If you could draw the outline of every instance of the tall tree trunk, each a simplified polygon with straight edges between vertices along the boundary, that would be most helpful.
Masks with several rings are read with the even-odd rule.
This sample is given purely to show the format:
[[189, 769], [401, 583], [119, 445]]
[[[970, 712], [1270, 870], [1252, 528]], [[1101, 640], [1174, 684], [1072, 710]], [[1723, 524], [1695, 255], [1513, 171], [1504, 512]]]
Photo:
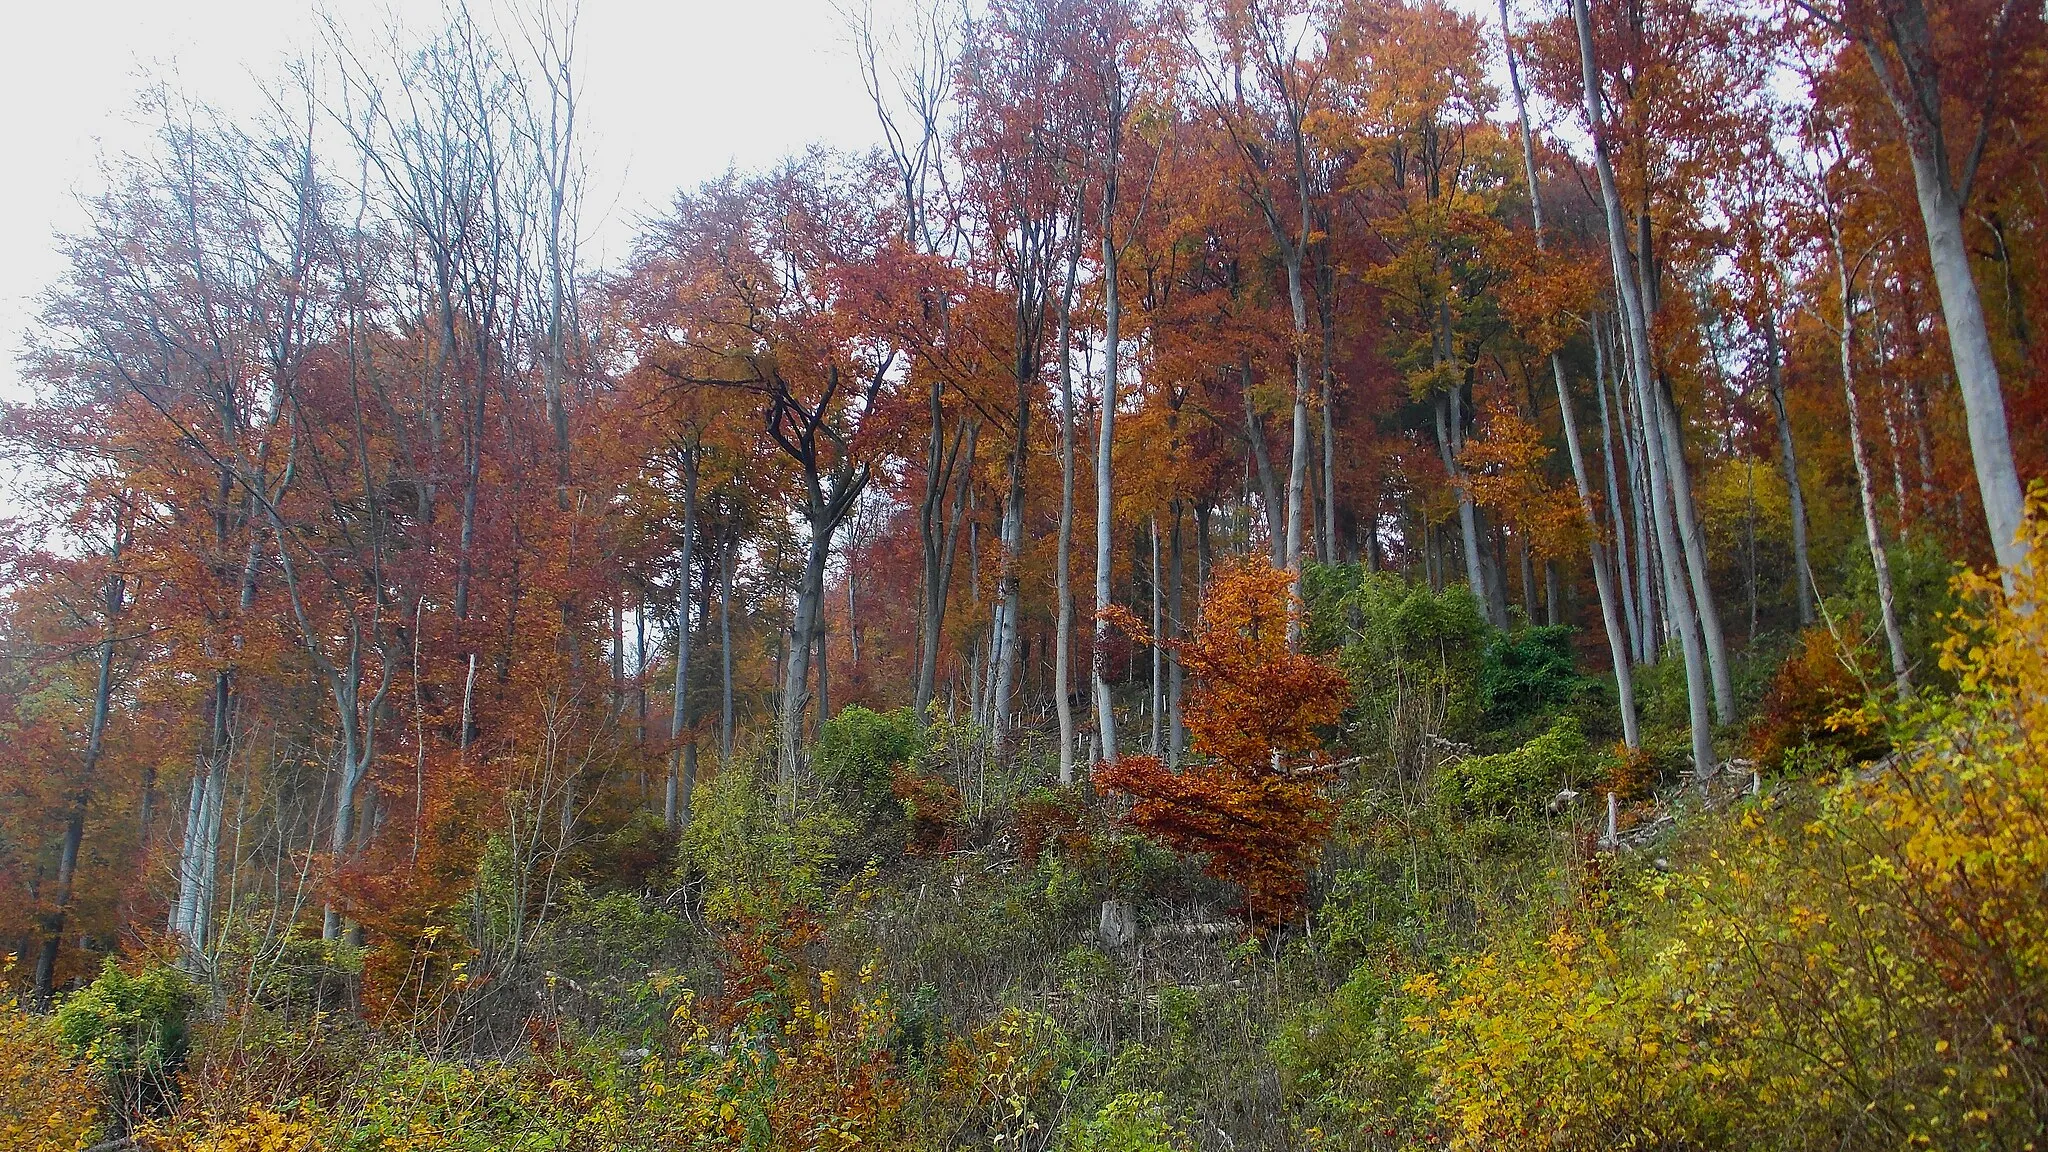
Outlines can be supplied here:
[[820, 514], [809, 517], [811, 538], [806, 547], [805, 563], [797, 590], [796, 608], [782, 678], [778, 740], [779, 781], [785, 800], [792, 799], [802, 761], [803, 721], [811, 701], [810, 680], [810, 661], [823, 595], [823, 580], [834, 526]]
[[1320, 294], [1321, 362], [1318, 377], [1321, 454], [1321, 525], [1318, 559], [1325, 563], [1336, 563], [1337, 520], [1334, 476], [1336, 465], [1333, 412], [1335, 327], [1334, 272], [1324, 260], [1321, 275], [1325, 282], [1325, 291]]
[[1159, 533], [1156, 516], [1149, 521], [1150, 552], [1151, 616], [1151, 674], [1148, 689], [1148, 707], [1150, 727], [1148, 753], [1156, 757], [1163, 752], [1163, 716], [1164, 666], [1163, 616], [1164, 612]]
[[1101, 614], [1110, 606], [1112, 589], [1113, 473], [1114, 432], [1120, 364], [1119, 251], [1112, 238], [1115, 185], [1113, 179], [1106, 189], [1102, 215], [1102, 248], [1105, 306], [1105, 338], [1096, 470], [1095, 620], [1091, 658], [1092, 693], [1100, 742], [1099, 754], [1105, 762], [1117, 760], [1116, 726], [1111, 692], [1106, 673], [1110, 637], [1109, 626]]
[[[1021, 574], [1024, 525], [1024, 488], [1028, 448], [1029, 416], [1033, 401], [1020, 366], [1016, 437], [1009, 466], [1008, 487], [1001, 532], [1002, 559], [996, 608], [994, 684], [990, 708], [989, 725], [992, 750], [1001, 752], [1012, 714], [1012, 698], [1016, 677], [1021, 609]], [[1037, 365], [1034, 355], [1029, 382], [1036, 385]]]
[[[1169, 581], [1167, 611], [1166, 636], [1169, 641], [1178, 641], [1183, 633], [1183, 556], [1183, 504], [1177, 499], [1172, 504], [1173, 518], [1170, 540]], [[1168, 674], [1167, 702], [1169, 739], [1167, 760], [1170, 768], [1178, 768], [1186, 748], [1186, 732], [1182, 717], [1183, 668], [1178, 656], [1178, 649], [1170, 642], [1167, 646]]]
[[1833, 253], [1837, 269], [1841, 323], [1838, 343], [1849, 436], [1867, 542], [1872, 559], [1881, 617], [1897, 689], [1902, 698], [1910, 693], [1912, 688], [1910, 664], [1896, 610], [1893, 585], [1860, 424], [1859, 398], [1855, 385], [1854, 352], [1856, 297], [1853, 282], [1855, 273], [1845, 258], [1838, 222], [1831, 217], [1829, 223]]
[[1655, 370], [1656, 348], [1649, 334], [1657, 307], [1655, 260], [1649, 216], [1645, 213], [1637, 216], [1639, 251], [1634, 264], [1645, 320], [1642, 354], [1654, 371], [1644, 382], [1650, 398], [1652, 445], [1663, 454], [1677, 522], [1682, 566], [1693, 597], [1693, 611], [1698, 623], [1707, 660], [1715, 714], [1721, 723], [1733, 723], [1737, 714], [1724, 633], [1710, 583], [1703, 531], [1694, 494], [1683, 432], [1667, 378], [1661, 370]]
[[1526, 534], [1518, 531], [1514, 535], [1517, 558], [1520, 571], [1520, 578], [1525, 620], [1533, 625], [1538, 618], [1536, 583], [1533, 555]]
[[[1618, 571], [1614, 573], [1614, 585], [1602, 602], [1604, 618], [1610, 601], [1619, 600], [1618, 609], [1626, 631], [1626, 649], [1613, 652], [1618, 661], [1639, 660], [1642, 644], [1634, 592], [1628, 519], [1632, 504], [1622, 503], [1615, 461], [1615, 443], [1608, 399], [1608, 358], [1604, 324], [1596, 314], [1591, 327], [1595, 354], [1595, 389], [1601, 425], [1606, 498], [1613, 529]], [[1610, 646], [1613, 651], [1616, 638], [1609, 621]]]
[[[697, 448], [692, 444], [683, 454], [684, 520], [677, 578], [677, 609], [675, 621], [676, 653], [670, 724], [671, 749], [664, 798], [664, 821], [673, 829], [689, 822], [694, 781], [694, 737], [687, 734], [692, 726], [688, 689], [692, 648], [692, 634], [690, 617], [693, 552], [696, 529], [698, 482]], [[685, 765], [684, 745], [688, 743], [691, 753]]]
[[[1567, 448], [1582, 511], [1588, 526], [1590, 558], [1612, 662], [1625, 743], [1630, 748], [1638, 747], [1640, 738], [1632, 674], [1621, 607], [1607, 559], [1594, 506], [1592, 491], [1571, 399], [1560, 358], [1553, 353], [1552, 368], [1560, 406], [1560, 417], [1566, 438]], [[1616, 510], [1616, 519], [1619, 524], [1619, 507], [1610, 503]]]
[[928, 395], [930, 427], [926, 465], [926, 489], [920, 504], [919, 523], [923, 568], [920, 586], [919, 649], [912, 708], [921, 721], [933, 696], [950, 585], [952, 547], [956, 537], [958, 506], [953, 480], [971, 470], [973, 451], [972, 437], [979, 426], [971, 419], [957, 423], [949, 446], [944, 436], [943, 385], [934, 382]]
[[[1294, 337], [1294, 391], [1292, 411], [1292, 444], [1287, 485], [1285, 566], [1296, 575], [1295, 586], [1299, 593], [1310, 435], [1309, 408], [1310, 389], [1307, 344], [1307, 318], [1303, 283], [1302, 254], [1300, 245], [1289, 245], [1284, 252]], [[1298, 620], [1290, 616], [1290, 641], [1297, 639]]]
[[1241, 352], [1239, 364], [1241, 391], [1244, 406], [1246, 434], [1259, 485], [1269, 537], [1269, 554], [1275, 567], [1285, 567], [1285, 540], [1284, 507], [1278, 482], [1271, 461], [1262, 419], [1256, 409], [1253, 398], [1251, 357], [1249, 352]]
[[[1565, 428], [1565, 453], [1571, 457], [1571, 476], [1579, 488], [1579, 511], [1584, 518], [1593, 571], [1593, 585], [1599, 594], [1599, 616], [1608, 631], [1608, 658], [1614, 662], [1614, 691], [1622, 713], [1622, 740], [1632, 748], [1636, 745], [1636, 691], [1612, 575], [1608, 570], [1608, 551], [1599, 536], [1599, 519], [1593, 509], [1593, 488], [1585, 475], [1585, 453], [1579, 446], [1579, 421], [1571, 409], [1571, 387], [1565, 383], [1565, 359], [1553, 350], [1550, 354], [1550, 376], [1556, 385], [1556, 415]], [[1522, 167], [1530, 188], [1530, 217], [1536, 233], [1536, 249], [1545, 248], [1542, 221], [1542, 188], [1536, 179], [1536, 142], [1531, 134], [1527, 95], [1522, 92], [1522, 73], [1507, 20], [1507, 0], [1501, 0], [1501, 44], [1507, 56], [1507, 84], [1516, 96], [1516, 119], [1522, 128]], [[1605, 429], [1608, 416], [1606, 385], [1601, 378], [1604, 358], [1595, 339], [1593, 385], [1599, 394], [1599, 419]], [[1556, 568], [1550, 565], [1550, 623], [1556, 623]], [[1608, 462], [1608, 487], [1614, 485], [1614, 460]], [[1524, 550], [1524, 580], [1528, 580], [1528, 551]]]
[[978, 441], [979, 421], [969, 418], [956, 428], [952, 449], [945, 455], [947, 476], [953, 478], [942, 525], [935, 513], [933, 523], [939, 526], [935, 546], [928, 549], [921, 632], [920, 661], [914, 707], [921, 724], [933, 695], [960, 529], [972, 480], [972, 470]]
[[731, 619], [731, 597], [738, 546], [738, 531], [733, 530], [727, 542], [721, 564], [719, 600], [720, 654], [721, 661], [720, 764], [721, 771], [729, 765], [733, 755], [735, 719]]
[[[43, 936], [33, 975], [33, 1001], [40, 1006], [48, 1006], [52, 997], [56, 963], [66, 927], [86, 817], [103, 748], [110, 707], [116, 620], [123, 608], [124, 580], [117, 572], [107, 577], [103, 605], [103, 636], [99, 646], [97, 676], [79, 782], [65, 824], [50, 912], [43, 922]], [[117, 566], [121, 548], [118, 529], [112, 559]]]
[[1814, 622], [1814, 584], [1810, 559], [1806, 510], [1797, 457], [1786, 400], [1783, 366], [1774, 312], [1767, 308], [1763, 323], [1767, 364], [1767, 385], [1777, 425], [1781, 467], [1787, 487], [1795, 567], [1795, 580], [1800, 623], [1803, 628]]
[[1886, 28], [1897, 38], [1903, 78], [1867, 26], [1851, 29], [1901, 121], [1957, 379], [1965, 407], [1968, 434], [1986, 522], [2007, 591], [2012, 592], [2014, 571], [2025, 562], [2027, 547], [2020, 534], [2026, 508], [2014, 459], [1999, 373], [1963, 231], [1961, 214], [1974, 174], [1967, 167], [1960, 185], [1951, 173], [1945, 138], [1941, 85], [1936, 74], [1930, 22], [1921, 2], [1903, 4], [1898, 19], [1887, 19]]
[[1072, 665], [1073, 603], [1071, 584], [1071, 563], [1075, 488], [1075, 419], [1072, 364], [1072, 305], [1076, 286], [1079, 244], [1070, 247], [1060, 315], [1058, 340], [1061, 436], [1061, 498], [1057, 531], [1055, 574], [1056, 585], [1055, 698], [1060, 734], [1059, 782], [1064, 786], [1075, 783], [1076, 727], [1072, 695], [1073, 689]]
[[1459, 398], [1460, 390], [1455, 388], [1438, 395], [1436, 407], [1436, 427], [1440, 456], [1458, 494], [1458, 511], [1464, 561], [1469, 589], [1491, 623], [1503, 628], [1506, 621], [1495, 614], [1481, 549], [1477, 511], [1469, 491], [1462, 483], [1463, 473], [1457, 457], [1462, 438], [1457, 430], [1462, 414]]
[[814, 629], [817, 669], [817, 692], [818, 706], [814, 732], [822, 733], [823, 727], [831, 715], [829, 676], [829, 631], [821, 604]]
[[[1595, 144], [1595, 164], [1601, 187], [1617, 290], [1629, 330], [1639, 404], [1646, 414], [1651, 410], [1648, 392], [1654, 385], [1649, 352], [1648, 319], [1633, 276], [1628, 275], [1628, 256], [1619, 193], [1611, 164], [1599, 90], [1599, 74], [1594, 55], [1587, 0], [1572, 0], [1582, 65], [1585, 109]], [[1705, 656], [1681, 574], [1676, 563], [1664, 564], [1665, 597], [1679, 629], [1685, 663], [1695, 776], [1704, 780], [1718, 768], [1711, 741]], [[1677, 524], [1660, 452], [1648, 452], [1659, 542], [1668, 560], [1678, 559]]]

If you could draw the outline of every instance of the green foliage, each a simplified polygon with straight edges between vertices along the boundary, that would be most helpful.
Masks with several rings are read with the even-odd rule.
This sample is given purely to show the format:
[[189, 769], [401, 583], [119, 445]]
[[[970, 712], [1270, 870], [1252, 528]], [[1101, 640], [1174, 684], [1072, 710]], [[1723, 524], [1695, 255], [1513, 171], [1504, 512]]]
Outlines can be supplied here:
[[548, 973], [558, 1000], [572, 1006], [587, 1034], [631, 1038], [636, 1044], [650, 1041], [666, 1024], [675, 997], [686, 989], [703, 990], [714, 983], [710, 936], [679, 911], [680, 899], [630, 892], [592, 893], [577, 879], [565, 883], [554, 914], [528, 946], [535, 962]]
[[913, 764], [927, 751], [926, 735], [913, 711], [905, 708], [880, 713], [858, 705], [848, 706], [822, 725], [812, 755], [813, 769], [851, 816], [870, 819], [885, 815], [899, 819], [902, 813], [891, 788], [895, 771]]
[[99, 1071], [116, 1114], [132, 1120], [170, 1098], [189, 1047], [189, 1017], [197, 1003], [197, 991], [184, 974], [166, 965], [153, 965], [131, 975], [110, 959], [91, 984], [65, 999], [56, 1016], [58, 1038], [68, 1055]]
[[1154, 1091], [1121, 1093], [1107, 1101], [1091, 1115], [1071, 1123], [1055, 1147], [1065, 1152], [1187, 1152], [1194, 1147], [1184, 1120], [1178, 1116], [1161, 1093]]
[[[1933, 535], [1923, 532], [1888, 545], [1887, 558], [1893, 586], [1895, 610], [1918, 687], [1953, 688], [1953, 679], [1943, 671], [1937, 656], [1960, 606], [1954, 584], [1960, 566]], [[1882, 620], [1873, 565], [1867, 548], [1857, 547], [1844, 552], [1841, 593], [1828, 599], [1829, 612], [1839, 619], [1855, 617], [1870, 623], [1867, 640], [1889, 680], [1889, 658], [1878, 623]]]
[[1523, 720], [1576, 703], [1588, 683], [1575, 669], [1571, 647], [1572, 628], [1560, 626], [1530, 626], [1512, 631], [1496, 631], [1487, 637], [1479, 679], [1480, 696], [1489, 726], [1510, 729]]
[[1282, 1022], [1268, 1049], [1278, 1067], [1283, 1095], [1306, 1113], [1305, 1119], [1338, 1147], [1398, 1146], [1395, 1137], [1412, 1137], [1430, 1125], [1429, 1081], [1420, 1067], [1421, 1042], [1407, 1020], [1425, 1006], [1376, 964], [1361, 964], [1332, 996], [1300, 1006]]
[[827, 870], [839, 856], [839, 842], [852, 831], [852, 824], [834, 805], [821, 798], [805, 803], [793, 817], [782, 811], [766, 783], [747, 766], [735, 765], [699, 787], [691, 823], [682, 835], [682, 859], [690, 873], [703, 879], [703, 908], [712, 919], [729, 923], [747, 917], [777, 921], [791, 908], [814, 906], [824, 897]]
[[1439, 794], [1447, 803], [1470, 812], [1501, 815], [1532, 811], [1547, 802], [1565, 783], [1592, 776], [1591, 750], [1575, 717], [1558, 718], [1546, 732], [1512, 751], [1464, 758], [1441, 768], [1436, 780]]
[[23, 1012], [11, 996], [0, 995], [0, 1146], [30, 1152], [72, 1152], [95, 1143], [94, 1134], [100, 1126], [101, 1103], [89, 1072], [65, 1057], [53, 1021]]
[[1482, 655], [1491, 632], [1469, 590], [1459, 584], [1437, 593], [1387, 572], [1363, 572], [1352, 566], [1316, 567], [1307, 582], [1308, 636], [1310, 648], [1336, 648], [1339, 664], [1356, 693], [1352, 728], [1361, 751], [1384, 754], [1407, 770], [1420, 760], [1418, 749], [1433, 736], [1460, 738], [1473, 734], [1486, 711], [1481, 687]]
[[1891, 714], [1898, 762], [1820, 790], [1790, 789], [1694, 827], [1673, 849], [1678, 868], [1616, 878], [1611, 899], [1596, 898], [1450, 966], [1443, 979], [1424, 974], [1407, 985], [1429, 1008], [1414, 1015], [1434, 1099], [1453, 1126], [1450, 1148], [1738, 1147], [1764, 1149], [2023, 1148], [2039, 1138], [2048, 1073], [2048, 911], [2038, 896], [2048, 875], [2048, 636], [2039, 608], [2044, 582], [2022, 572], [2015, 609], [1977, 577], [1991, 604], [1982, 623], [1949, 640], [1942, 655], [1960, 690], [1952, 698], [1909, 700]]

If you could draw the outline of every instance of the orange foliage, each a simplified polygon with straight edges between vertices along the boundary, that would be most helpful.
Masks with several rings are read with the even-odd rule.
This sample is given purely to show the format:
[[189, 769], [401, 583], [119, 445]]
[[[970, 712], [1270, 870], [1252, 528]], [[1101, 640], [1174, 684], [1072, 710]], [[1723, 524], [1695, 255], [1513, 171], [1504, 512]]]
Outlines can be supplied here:
[[[1125, 757], [1094, 770], [1096, 786], [1133, 797], [1128, 822], [1180, 851], [1203, 855], [1209, 875], [1243, 887], [1254, 919], [1276, 920], [1294, 910], [1305, 890], [1305, 869], [1333, 823], [1334, 805], [1323, 789], [1331, 771], [1319, 734], [1338, 720], [1349, 694], [1343, 673], [1328, 663], [1292, 650], [1287, 641], [1289, 622], [1297, 617], [1289, 573], [1255, 559], [1222, 566], [1203, 602], [1202, 624], [1192, 639], [1173, 646], [1196, 680], [1184, 709], [1194, 751], [1204, 759], [1177, 773], [1150, 756]], [[1112, 612], [1121, 627], [1141, 633], [1127, 612]]]
[[957, 788], [942, 779], [921, 774], [906, 766], [899, 765], [892, 771], [891, 791], [902, 805], [910, 826], [907, 837], [907, 849], [911, 855], [940, 854], [952, 849], [954, 842], [954, 835], [963, 812], [962, 800]]
[[[1873, 731], [1861, 708], [1872, 686], [1886, 680], [1871, 651], [1863, 646], [1850, 647], [1826, 627], [1812, 626], [1802, 633], [1800, 646], [1776, 672], [1759, 706], [1748, 736], [1751, 754], [1767, 766], [1780, 766], [1788, 752], [1804, 744], [1837, 747], [1853, 760], [1868, 761], [1882, 755], [1888, 747], [1882, 735]], [[1850, 637], [1864, 634], [1859, 617], [1840, 622]]]

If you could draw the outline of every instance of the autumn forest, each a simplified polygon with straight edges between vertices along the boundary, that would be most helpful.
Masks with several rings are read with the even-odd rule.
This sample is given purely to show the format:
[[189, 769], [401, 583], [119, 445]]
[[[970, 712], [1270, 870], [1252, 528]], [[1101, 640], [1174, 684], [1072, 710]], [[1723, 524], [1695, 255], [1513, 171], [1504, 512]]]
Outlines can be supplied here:
[[578, 12], [548, 0], [381, 23], [325, 16], [317, 49], [267, 80], [261, 112], [230, 114], [166, 81], [148, 90], [149, 146], [112, 156], [44, 296], [0, 430], [14, 484], [0, 541], [0, 1138], [27, 1149], [1179, 1150], [2031, 1148], [2048, 1133], [2048, 583], [2036, 485], [2048, 472], [2048, 16], [2019, 0], [955, 0], [829, 10], [872, 107], [871, 148], [810, 148], [676, 192], [619, 259], [598, 263]]

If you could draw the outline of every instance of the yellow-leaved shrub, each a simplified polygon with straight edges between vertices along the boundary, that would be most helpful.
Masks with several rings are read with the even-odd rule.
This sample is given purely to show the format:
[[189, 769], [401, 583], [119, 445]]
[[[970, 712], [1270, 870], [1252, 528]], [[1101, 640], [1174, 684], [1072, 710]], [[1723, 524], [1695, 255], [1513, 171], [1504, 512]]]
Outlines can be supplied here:
[[23, 1013], [12, 999], [0, 999], [0, 1147], [28, 1152], [70, 1152], [93, 1145], [101, 1122], [101, 1088], [95, 1077], [63, 1056], [50, 1021]]
[[[1423, 1007], [1408, 1023], [1423, 1040], [1421, 1062], [1455, 1148], [2032, 1148], [2048, 1110], [2048, 610], [2048, 578], [2021, 572], [2011, 597], [1985, 578], [1964, 578], [1976, 607], [1947, 643], [1942, 660], [1961, 688], [1953, 697], [1893, 707], [1898, 759], [1814, 793], [1757, 802], [1688, 836], [1676, 872], [1654, 873], [1563, 917], [1563, 922], [1410, 982]], [[2037, 515], [2030, 533], [2036, 555], [2048, 555], [2048, 535]]]

